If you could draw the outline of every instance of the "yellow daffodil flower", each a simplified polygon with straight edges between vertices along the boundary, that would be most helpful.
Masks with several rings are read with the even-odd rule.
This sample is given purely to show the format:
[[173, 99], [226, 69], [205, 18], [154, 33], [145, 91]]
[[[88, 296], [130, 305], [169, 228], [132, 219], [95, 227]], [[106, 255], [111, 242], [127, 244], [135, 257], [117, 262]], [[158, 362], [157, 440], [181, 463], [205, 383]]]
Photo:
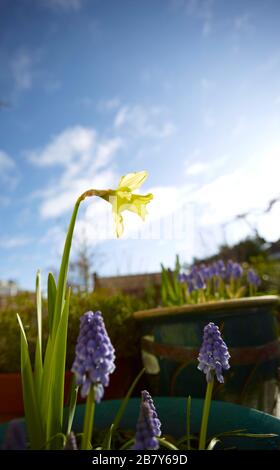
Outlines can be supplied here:
[[128, 210], [137, 214], [144, 220], [147, 213], [146, 205], [153, 199], [153, 195], [150, 193], [146, 195], [141, 195], [133, 194], [133, 191], [141, 186], [146, 179], [148, 175], [147, 171], [142, 171], [140, 172], [130, 173], [122, 177], [116, 190], [89, 190], [81, 196], [81, 200], [82, 200], [89, 196], [96, 195], [112, 204], [112, 208], [117, 237], [120, 237], [123, 233], [124, 228], [123, 225], [123, 218], [121, 213]]

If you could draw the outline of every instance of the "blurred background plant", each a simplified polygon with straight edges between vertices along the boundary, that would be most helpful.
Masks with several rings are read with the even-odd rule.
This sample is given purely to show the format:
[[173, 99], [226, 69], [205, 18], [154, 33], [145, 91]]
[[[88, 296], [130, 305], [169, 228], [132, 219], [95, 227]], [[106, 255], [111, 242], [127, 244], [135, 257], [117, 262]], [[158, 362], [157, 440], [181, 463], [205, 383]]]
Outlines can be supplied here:
[[[139, 309], [145, 308], [147, 305], [144, 301], [132, 296], [128, 296], [120, 294], [110, 295], [105, 292], [80, 293], [72, 293], [69, 320], [68, 341], [66, 367], [71, 368], [75, 354], [74, 351], [77, 337], [79, 330], [79, 320], [81, 315], [87, 311], [91, 310], [95, 311], [101, 309], [106, 327], [116, 351], [117, 359], [128, 358], [133, 356], [138, 353], [140, 336], [139, 329], [136, 328], [132, 313]], [[5, 306], [0, 309], [0, 372], [20, 372], [20, 353], [19, 330], [16, 318], [16, 313], [19, 312], [23, 321], [24, 326], [28, 333], [30, 350], [32, 358], [34, 358], [37, 332], [36, 327], [36, 312], [34, 308], [34, 294], [25, 292], [9, 299]], [[47, 323], [47, 303], [43, 299], [43, 330], [45, 333], [44, 342], [46, 341], [48, 328]]]
[[[212, 294], [212, 300], [216, 300], [230, 297], [231, 292], [230, 287], [226, 290], [224, 279], [220, 279], [220, 290], [212, 291], [207, 290], [207, 281], [204, 288], [193, 290], [192, 295], [188, 295], [186, 281], [192, 272], [193, 279], [190, 287], [196, 278], [198, 282], [202, 282], [201, 273], [207, 276], [207, 272], [220, 269], [223, 277], [230, 259], [239, 260], [239, 269], [235, 263], [235, 274], [242, 268], [243, 272], [241, 278], [232, 280], [235, 287], [239, 286], [247, 289], [239, 291], [238, 295], [246, 296], [251, 295], [247, 278], [251, 267], [258, 276], [259, 282], [257, 288], [253, 286], [252, 293], [260, 294], [280, 294], [280, 263], [277, 256], [273, 257], [265, 240], [259, 237], [253, 237], [242, 241], [233, 246], [223, 245], [216, 254], [207, 259], [200, 260], [194, 259], [192, 266], [181, 263], [177, 255], [173, 269], [169, 269], [161, 265], [161, 286], [153, 284], [152, 280], [139, 292], [132, 294], [123, 294], [121, 287], [116, 290], [97, 287], [94, 292], [86, 292], [85, 283], [72, 294], [69, 322], [69, 332], [67, 354], [67, 368], [72, 365], [75, 344], [79, 323], [79, 317], [88, 310], [102, 310], [106, 326], [117, 353], [117, 358], [123, 358], [133, 356], [139, 346], [139, 331], [135, 326], [132, 315], [134, 311], [164, 306], [182, 305], [188, 302], [197, 302], [207, 300]], [[22, 292], [14, 296], [6, 297], [4, 302], [0, 308], [0, 372], [19, 372], [20, 356], [19, 333], [16, 318], [17, 311], [21, 315], [30, 340], [30, 347], [33, 356], [35, 350], [36, 328], [36, 313], [34, 308], [35, 294], [30, 292]], [[46, 317], [47, 309], [46, 303], [43, 299], [43, 311], [44, 331], [47, 331]], [[92, 260], [88, 259], [88, 250], [87, 253], [84, 273], [87, 277], [89, 261], [93, 271]], [[215, 288], [213, 278], [208, 284]], [[123, 281], [129, 286], [129, 276]], [[81, 242], [79, 246], [84, 246]]]
[[246, 239], [233, 246], [222, 245], [217, 254], [205, 260], [194, 259], [193, 265], [186, 265], [180, 262], [179, 257], [176, 256], [175, 266], [173, 270], [166, 268], [162, 265], [161, 303], [163, 306], [182, 305], [188, 303], [199, 303], [212, 300], [221, 300], [266, 294], [280, 294], [280, 263], [278, 257], [273, 257], [267, 248], [265, 240], [258, 237]]

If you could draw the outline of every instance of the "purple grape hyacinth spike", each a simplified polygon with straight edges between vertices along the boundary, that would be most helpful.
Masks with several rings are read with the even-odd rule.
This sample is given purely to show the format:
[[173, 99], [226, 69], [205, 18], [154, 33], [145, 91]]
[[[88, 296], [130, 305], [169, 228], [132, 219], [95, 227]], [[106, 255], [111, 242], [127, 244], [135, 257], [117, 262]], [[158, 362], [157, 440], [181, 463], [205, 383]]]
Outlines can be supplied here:
[[140, 408], [140, 412], [136, 428], [135, 442], [132, 448], [134, 450], [157, 450], [159, 447], [159, 443], [157, 437], [161, 436], [161, 423], [157, 415], [156, 409], [153, 402], [152, 398], [147, 391], [142, 391], [142, 398]]
[[213, 377], [213, 374], [216, 374], [217, 379], [220, 383], [224, 383], [223, 370], [226, 370], [230, 368], [229, 362], [230, 356], [226, 345], [221, 336], [220, 329], [212, 322], [204, 327], [203, 342], [199, 354], [198, 359], [199, 363], [198, 365], [198, 369], [205, 373], [207, 382], [211, 381]]
[[27, 450], [27, 436], [26, 427], [23, 419], [15, 419], [11, 420], [8, 426], [1, 450]]
[[197, 289], [201, 289], [205, 288], [205, 285], [203, 275], [201, 271], [198, 271], [196, 275], [195, 284]]
[[232, 275], [234, 279], [239, 279], [241, 278], [243, 273], [243, 269], [241, 265], [238, 263], [234, 263], [232, 270]]
[[247, 279], [249, 283], [250, 284], [256, 287], [258, 287], [259, 286], [261, 282], [259, 277], [251, 267], [248, 271], [247, 275]]
[[81, 396], [85, 398], [88, 394], [92, 385], [94, 386], [95, 401], [99, 403], [103, 397], [104, 391], [104, 387], [108, 386], [109, 382], [109, 375], [115, 371], [115, 351], [108, 336], [102, 316], [101, 312], [88, 312], [81, 317], [80, 322], [80, 330], [76, 347], [76, 356], [71, 370], [76, 376], [76, 383], [81, 386]]
[[142, 397], [142, 401], [148, 403], [152, 412], [153, 424], [156, 432], [156, 436], [160, 436], [161, 434], [161, 423], [158, 417], [156, 409], [152, 398], [148, 391], [145, 390], [141, 392]]

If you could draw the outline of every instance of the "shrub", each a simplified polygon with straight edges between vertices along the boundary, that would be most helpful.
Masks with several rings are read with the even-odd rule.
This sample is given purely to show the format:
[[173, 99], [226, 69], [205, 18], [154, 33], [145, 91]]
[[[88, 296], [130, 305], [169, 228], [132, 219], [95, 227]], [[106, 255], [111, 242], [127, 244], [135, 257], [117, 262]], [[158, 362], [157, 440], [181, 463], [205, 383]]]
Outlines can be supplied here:
[[[120, 294], [111, 296], [108, 296], [102, 293], [78, 293], [71, 296], [68, 335], [67, 360], [67, 368], [71, 368], [74, 358], [74, 351], [79, 329], [79, 319], [86, 311], [93, 310], [101, 310], [102, 312], [106, 327], [116, 351], [117, 358], [129, 357], [135, 355], [139, 349], [140, 334], [132, 316], [132, 312], [146, 307], [145, 303], [133, 297]], [[20, 333], [18, 323], [16, 317], [16, 313], [20, 313], [27, 334], [32, 357], [34, 357], [36, 337], [36, 315], [35, 298], [34, 294], [26, 293], [22, 293], [7, 300], [6, 306], [0, 309], [0, 372], [16, 372], [20, 371]], [[42, 340], [46, 340], [47, 332], [47, 306], [46, 301], [43, 301], [43, 316], [45, 336]]]

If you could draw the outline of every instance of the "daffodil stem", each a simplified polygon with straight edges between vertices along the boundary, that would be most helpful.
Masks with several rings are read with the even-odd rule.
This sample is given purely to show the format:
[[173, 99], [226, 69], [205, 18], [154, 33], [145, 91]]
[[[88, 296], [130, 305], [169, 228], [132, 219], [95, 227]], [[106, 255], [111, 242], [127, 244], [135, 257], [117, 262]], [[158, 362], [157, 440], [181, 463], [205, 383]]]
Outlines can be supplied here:
[[88, 394], [86, 404], [84, 422], [83, 429], [83, 433], [81, 446], [81, 450], [90, 450], [91, 448], [91, 443], [93, 427], [94, 417], [95, 404], [94, 395], [94, 389], [93, 385], [92, 385]]
[[200, 433], [199, 444], [199, 450], [205, 450], [206, 442], [207, 431], [209, 415], [211, 403], [212, 394], [214, 382], [214, 378], [212, 378], [212, 379], [207, 385], [206, 393], [204, 402], [202, 418]]

